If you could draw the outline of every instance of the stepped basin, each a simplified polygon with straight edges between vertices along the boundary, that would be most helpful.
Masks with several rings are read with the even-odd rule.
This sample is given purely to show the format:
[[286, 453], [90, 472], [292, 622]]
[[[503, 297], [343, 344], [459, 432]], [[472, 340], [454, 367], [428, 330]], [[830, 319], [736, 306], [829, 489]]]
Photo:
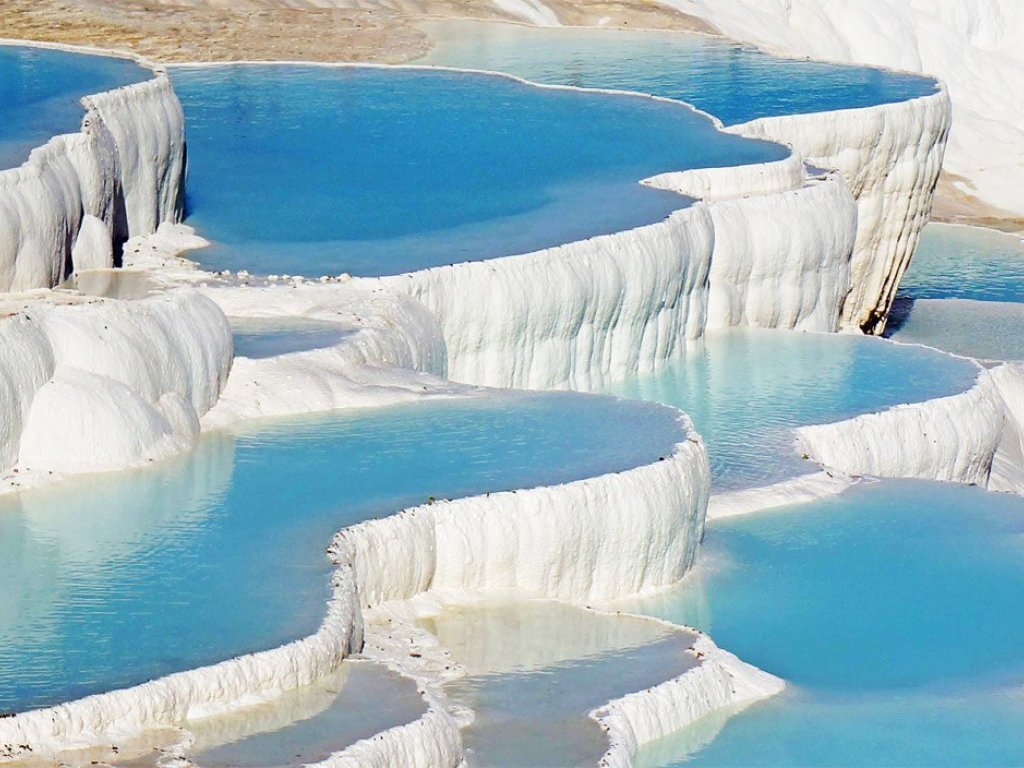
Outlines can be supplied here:
[[271, 703], [240, 711], [231, 715], [189, 723], [185, 726], [197, 740], [190, 751], [190, 760], [202, 768], [278, 768], [316, 763], [362, 739], [368, 739], [390, 728], [414, 722], [426, 712], [427, 707], [414, 682], [375, 663], [364, 661], [345, 661], [340, 671], [306, 688], [288, 692]]
[[189, 143], [189, 222], [216, 245], [192, 254], [206, 267], [274, 274], [319, 275], [384, 275], [527, 252], [660, 221], [688, 199], [639, 185], [641, 179], [667, 171], [758, 163], [785, 158], [787, 148], [721, 133], [708, 118], [679, 105], [645, 98], [537, 88], [506, 77], [422, 69], [275, 65], [174, 68], [171, 73], [185, 110]]
[[1020, 333], [1024, 326], [1024, 303], [962, 299], [897, 299], [885, 334], [898, 341], [923, 344], [954, 353], [986, 360], [1024, 360], [1024, 336]]
[[384, 516], [426, 500], [561, 483], [635, 467], [664, 457], [685, 434], [677, 412], [655, 405], [573, 394], [497, 394], [267, 423], [252, 432], [206, 434], [191, 452], [148, 469], [82, 478], [0, 500], [0, 581], [7, 586], [0, 598], [0, 712], [15, 712], [50, 705], [279, 645], [314, 632], [325, 614], [332, 570], [324, 551], [336, 531], [361, 520]]
[[795, 452], [791, 429], [800, 425], [833, 421], [907, 402], [915, 402], [962, 392], [971, 387], [979, 371], [973, 363], [919, 347], [897, 345], [877, 339], [850, 335], [803, 334], [775, 330], [739, 329], [711, 333], [690, 348], [685, 358], [670, 362], [658, 373], [634, 376], [609, 387], [615, 394], [674, 405], [688, 412], [708, 444], [715, 491], [754, 487], [777, 482], [814, 469]]
[[684, 585], [661, 597], [627, 603], [626, 607], [697, 626], [745, 660], [785, 678], [791, 685], [782, 695], [755, 706], [725, 723], [707, 720], [648, 749], [640, 765], [696, 765], [848, 766], [1019, 765], [1024, 759], [1024, 737], [1018, 725], [1024, 713], [1024, 645], [1024, 617], [1017, 608], [1024, 583], [1024, 499], [957, 485], [891, 481], [858, 486], [841, 496], [805, 505], [715, 522], [707, 531], [701, 562]]
[[686, 101], [714, 115], [728, 125], [765, 117], [849, 109], [903, 101], [935, 93], [936, 83], [930, 78], [868, 68], [780, 58], [718, 38], [669, 32], [586, 29], [546, 29], [495, 23], [436, 21], [422, 25], [437, 45], [421, 62], [449, 66], [509, 72], [539, 83], [630, 90]]
[[281, 318], [265, 319], [233, 318], [232, 323], [235, 355], [257, 359], [272, 357], [279, 355], [334, 346], [342, 342], [348, 333], [336, 323], [303, 318]]
[[56, 134], [76, 132], [80, 127], [85, 112], [80, 102], [82, 97], [150, 79], [153, 73], [130, 60], [33, 47], [0, 45], [0, 104], [4, 105], [0, 124], [0, 170], [18, 166], [27, 160], [32, 149], [45, 143]]
[[477, 717], [464, 732], [469, 764], [477, 768], [496, 766], [549, 766], [562, 768], [596, 765], [608, 747], [607, 735], [587, 713], [613, 699], [660, 683], [682, 674], [697, 662], [686, 650], [695, 640], [694, 634], [632, 617], [599, 614], [551, 601], [496, 601], [492, 603], [447, 606], [438, 616], [422, 622], [467, 670], [467, 676], [445, 686], [451, 701], [474, 709]]

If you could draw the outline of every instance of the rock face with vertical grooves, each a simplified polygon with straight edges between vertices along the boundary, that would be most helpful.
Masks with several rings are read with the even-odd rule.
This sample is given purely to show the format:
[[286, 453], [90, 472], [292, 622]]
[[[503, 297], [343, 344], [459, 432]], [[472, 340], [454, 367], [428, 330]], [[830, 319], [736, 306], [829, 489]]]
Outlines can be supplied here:
[[857, 204], [857, 232], [852, 261], [849, 290], [842, 307], [842, 324], [873, 335], [882, 333], [900, 280], [914, 253], [921, 229], [928, 222], [950, 128], [951, 108], [944, 86], [936, 94], [896, 103], [864, 108], [804, 115], [764, 118], [727, 128], [731, 132], [788, 143], [812, 165], [841, 172]]
[[158, 72], [153, 79], [82, 99], [86, 109], [80, 132], [58, 136], [34, 151], [22, 166], [0, 172], [0, 292], [53, 287], [78, 266], [93, 268], [111, 266], [128, 236], [151, 234], [160, 223], [180, 221], [184, 213], [185, 142], [183, 112], [167, 75]]

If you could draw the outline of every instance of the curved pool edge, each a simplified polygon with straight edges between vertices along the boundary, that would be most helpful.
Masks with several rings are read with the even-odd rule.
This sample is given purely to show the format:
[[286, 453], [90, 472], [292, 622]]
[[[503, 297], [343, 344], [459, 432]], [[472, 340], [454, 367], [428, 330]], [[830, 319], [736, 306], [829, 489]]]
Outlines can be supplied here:
[[[4, 761], [99, 745], [193, 718], [209, 716], [270, 699], [283, 690], [298, 687], [336, 669], [340, 662], [362, 646], [363, 610], [385, 601], [409, 598], [431, 589], [460, 588], [481, 589], [504, 584], [547, 596], [572, 600], [611, 599], [678, 580], [692, 563], [703, 525], [710, 480], [706, 451], [684, 415], [677, 417], [684, 435], [671, 456], [636, 468], [555, 486], [491, 494], [409, 508], [387, 518], [360, 523], [340, 531], [328, 551], [334, 564], [333, 588], [323, 623], [315, 634], [271, 650], [245, 655], [207, 667], [177, 673], [137, 686], [0, 719], [0, 741]], [[471, 549], [490, 553], [483, 563], [462, 557]], [[582, 539], [589, 546], [587, 556], [573, 558]], [[565, 562], [576, 562], [576, 569], [564, 569]], [[395, 559], [396, 546], [405, 556]], [[620, 513], [611, 519], [609, 508]]]
[[[234, 675], [241, 674], [249, 674], [244, 671], [245, 670], [237, 669], [239, 670], [234, 670], [234, 672], [229, 675], [229, 677], [233, 677]], [[617, 579], [622, 579], [624, 575], [620, 574], [613, 578], [609, 574], [609, 579], [612, 583], [613, 582]], [[354, 623], [356, 621], [355, 618], [352, 618], [352, 623], [350, 626], [350, 630], [353, 631], [355, 626]], [[3, 721], [0, 721], [0, 728], [3, 728], [7, 726], [7, 723]], [[102, 727], [113, 727], [111, 723], [107, 723]], [[598, 362], [598, 366], [604, 365], [608, 365], [604, 363], [606, 362]], [[81, 724], [80, 722], [76, 727], [82, 727], [83, 720]], [[525, 492], [519, 492], [520, 495], [525, 496]], [[190, 673], [180, 673], [183, 675], [192, 674]], [[566, 587], [562, 587], [558, 589], [569, 589]], [[451, 578], [457, 578], [453, 574]], [[82, 701], [86, 701], [90, 699], [82, 699]], [[65, 705], [67, 706], [61, 706], [64, 707], [70, 707], [70, 705]], [[669, 464], [672, 462], [665, 462], [665, 464]], [[352, 636], [350, 634], [349, 639], [350, 639], [350, 641]], [[110, 694], [100, 694], [103, 695], [112, 695]], [[551, 588], [551, 585], [548, 585], [548, 588]], [[78, 717], [79, 716], [75, 716], [76, 721]], [[587, 502], [588, 505], [592, 502]], [[102, 720], [102, 716], [100, 716], [101, 721]], [[511, 258], [517, 258], [515, 257], [508, 257]], [[619, 473], [622, 474], [628, 474], [626, 473]], [[134, 689], [127, 689], [130, 690], [136, 690]], [[585, 481], [579, 481], [582, 482], [587, 482]], [[646, 322], [644, 323], [648, 322], [650, 321], [644, 321]], [[575, 484], [573, 483], [568, 483], [571, 484]], [[267, 651], [270, 652], [274, 652], [272, 651]], [[99, 732], [97, 731], [92, 731], [95, 732]], [[392, 518], [388, 518], [386, 519], [390, 519]], [[224, 664], [228, 664], [230, 663], [226, 663]], [[85, 717], [84, 715], [81, 717]], [[675, 459], [675, 457], [672, 458]], [[607, 585], [604, 586], [607, 587]], [[695, 547], [695, 542], [694, 545]], [[301, 642], [303, 641], [298, 641]], [[288, 647], [290, 646], [285, 646]], [[149, 685], [151, 684], [146, 684]], [[54, 708], [57, 709], [59, 708]]]

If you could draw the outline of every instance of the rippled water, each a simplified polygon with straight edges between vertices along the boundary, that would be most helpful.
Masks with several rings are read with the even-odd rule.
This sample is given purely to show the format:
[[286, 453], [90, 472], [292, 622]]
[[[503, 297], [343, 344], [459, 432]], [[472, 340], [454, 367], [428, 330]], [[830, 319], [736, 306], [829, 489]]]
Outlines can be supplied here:
[[685, 358], [668, 363], [659, 373], [632, 377], [609, 388], [614, 393], [673, 405], [689, 413], [708, 444], [716, 490], [751, 487], [775, 482], [812, 469], [794, 452], [792, 427], [833, 421], [907, 402], [914, 402], [964, 391], [972, 385], [978, 372], [974, 364], [918, 347], [896, 345], [878, 339], [847, 335], [806, 334], [767, 330], [734, 330], [710, 334], [704, 341], [691, 347]]
[[84, 112], [79, 100], [84, 96], [149, 79], [153, 74], [129, 60], [30, 47], [0, 45], [0, 169], [16, 167], [27, 159], [32, 149], [45, 143], [56, 134], [74, 132], [80, 128]]
[[250, 651], [274, 647], [315, 630], [322, 618], [331, 575], [324, 550], [337, 529], [427, 500], [555, 483], [632, 467], [666, 454], [681, 436], [675, 413], [657, 406], [576, 395], [505, 395], [277, 422], [245, 435], [210, 434], [190, 453], [148, 469], [76, 480], [0, 501], [0, 690], [0, 711], [19, 711], [116, 688]]
[[609, 746], [606, 735], [587, 713], [613, 699], [663, 682], [692, 668], [695, 658], [685, 651], [695, 639], [691, 633], [671, 631], [662, 626], [632, 618], [595, 614], [568, 605], [550, 602], [521, 601], [464, 606], [448, 606], [435, 618], [423, 623], [467, 670], [467, 676], [445, 686], [453, 702], [473, 708], [477, 717], [464, 734], [470, 765], [478, 768], [500, 766], [508, 768], [594, 766]]
[[638, 180], [663, 171], [758, 162], [787, 156], [786, 148], [720, 133], [707, 118], [679, 106], [642, 97], [614, 97], [531, 87], [507, 78], [430, 70], [285, 66], [173, 69], [176, 89], [184, 105], [189, 139], [189, 222], [218, 244], [193, 255], [209, 267], [316, 276], [344, 272], [361, 275], [393, 274], [430, 266], [516, 254], [657, 221], [687, 203], [684, 198], [638, 185]]
[[542, 83], [630, 90], [684, 100], [732, 125], [761, 117], [847, 109], [900, 101], [935, 93], [935, 82], [929, 78], [865, 68], [779, 58], [716, 38], [668, 32], [568, 29], [541, 29], [517, 25], [439, 21], [423, 25], [438, 45], [421, 61], [426, 63], [509, 72]]
[[1024, 302], [1024, 240], [1018, 235], [1011, 235], [982, 228], [930, 223], [922, 232], [919, 247], [900, 285], [900, 296], [916, 299], [940, 299], [951, 298], [1013, 302]]
[[698, 570], [672, 593], [626, 606], [700, 627], [741, 658], [787, 679], [791, 690], [726, 722], [711, 720], [648, 749], [642, 765], [690, 765], [682, 758], [688, 751], [696, 765], [849, 766], [1020, 765], [1024, 760], [1024, 617], [1018, 606], [1024, 586], [1024, 499], [968, 487], [914, 482], [887, 482], [856, 487], [842, 496], [792, 508], [719, 521], [708, 529]]

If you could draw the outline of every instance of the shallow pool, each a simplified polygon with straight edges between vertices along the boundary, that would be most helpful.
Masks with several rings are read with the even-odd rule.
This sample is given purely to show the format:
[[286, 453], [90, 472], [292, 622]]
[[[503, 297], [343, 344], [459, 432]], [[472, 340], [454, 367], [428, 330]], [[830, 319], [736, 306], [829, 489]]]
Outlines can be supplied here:
[[717, 38], [674, 32], [539, 28], [506, 24], [437, 21], [423, 25], [437, 46], [422, 60], [426, 63], [508, 72], [543, 83], [630, 90], [683, 100], [718, 117], [728, 125], [762, 117], [819, 112], [897, 102], [934, 93], [937, 85], [929, 78], [867, 68], [779, 58]]
[[32, 149], [45, 143], [54, 135], [78, 131], [85, 113], [80, 101], [82, 97], [152, 78], [152, 73], [129, 60], [32, 47], [0, 45], [0, 148], [0, 169], [16, 167], [27, 159]]
[[988, 229], [938, 223], [930, 223], [923, 229], [918, 249], [900, 284], [899, 295], [914, 299], [941, 299], [952, 298], [1012, 302], [1024, 302], [1024, 238]]
[[236, 356], [259, 359], [297, 352], [335, 346], [339, 344], [351, 333], [338, 323], [304, 318], [287, 318], [249, 319], [232, 318], [234, 350]]
[[631, 617], [596, 614], [570, 605], [541, 601], [510, 601], [448, 607], [424, 624], [466, 669], [467, 676], [445, 686], [451, 701], [474, 709], [476, 719], [463, 731], [470, 766], [520, 768], [524, 766], [562, 768], [597, 765], [608, 746], [607, 735], [587, 713], [615, 698], [656, 685], [682, 674], [697, 662], [686, 650], [694, 643], [695, 635]]
[[991, 360], [1024, 360], [1024, 340], [1020, 331], [1024, 326], [1024, 238], [982, 228], [933, 223], [923, 229], [919, 248], [903, 280], [886, 329], [886, 335], [897, 340], [922, 343], [955, 353]]
[[414, 722], [426, 712], [427, 707], [414, 682], [373, 662], [345, 660], [338, 672], [318, 680], [313, 685], [290, 691], [268, 703], [237, 711], [229, 715], [199, 720], [185, 724], [193, 739], [189, 759], [200, 768], [277, 768], [318, 763], [362, 739], [369, 739], [386, 730]]
[[535, 88], [505, 77], [428, 70], [354, 67], [342, 68], [276, 65], [173, 69], [176, 90], [184, 104], [189, 142], [188, 221], [217, 244], [192, 255], [210, 268], [312, 276], [345, 272], [358, 275], [394, 274], [437, 265], [522, 253], [656, 221], [688, 203], [681, 196], [640, 186], [640, 179], [665, 171], [760, 162], [787, 156], [785, 147], [719, 133], [708, 119], [684, 107], [637, 96], [612, 96]]
[[896, 299], [886, 330], [886, 335], [898, 341], [925, 344], [942, 350], [983, 360], [1024, 360], [1024, 303], [949, 298], [951, 299]]
[[813, 470], [794, 450], [792, 427], [834, 421], [898, 404], [958, 393], [971, 387], [978, 373], [975, 365], [931, 350], [852, 335], [801, 334], [788, 331], [740, 329], [712, 333], [690, 348], [684, 358], [668, 363], [661, 372], [632, 377], [608, 388], [616, 394], [670, 404], [688, 412], [708, 444], [716, 490], [760, 486]]
[[246, 652], [273, 647], [314, 631], [323, 617], [331, 576], [324, 550], [338, 528], [427, 500], [556, 483], [633, 467], [665, 455], [682, 436], [675, 412], [653, 405], [567, 394], [504, 394], [271, 423], [258, 431], [236, 436], [216, 432], [203, 438], [192, 452], [145, 470], [84, 478], [0, 501], [0, 690], [0, 711], [21, 711], [124, 686]]
[[892, 481], [859, 486], [839, 497], [753, 516], [718, 521], [709, 527], [699, 565], [683, 586], [660, 598], [628, 603], [628, 607], [698, 626], [744, 660], [784, 677], [792, 686], [783, 696], [757, 705], [725, 723], [704, 723], [650, 749], [644, 764], [683, 765], [669, 758], [694, 749], [695, 765], [1020, 765], [1024, 760], [1024, 640], [1024, 616], [1018, 608], [1024, 584], [1024, 499], [955, 485]]

